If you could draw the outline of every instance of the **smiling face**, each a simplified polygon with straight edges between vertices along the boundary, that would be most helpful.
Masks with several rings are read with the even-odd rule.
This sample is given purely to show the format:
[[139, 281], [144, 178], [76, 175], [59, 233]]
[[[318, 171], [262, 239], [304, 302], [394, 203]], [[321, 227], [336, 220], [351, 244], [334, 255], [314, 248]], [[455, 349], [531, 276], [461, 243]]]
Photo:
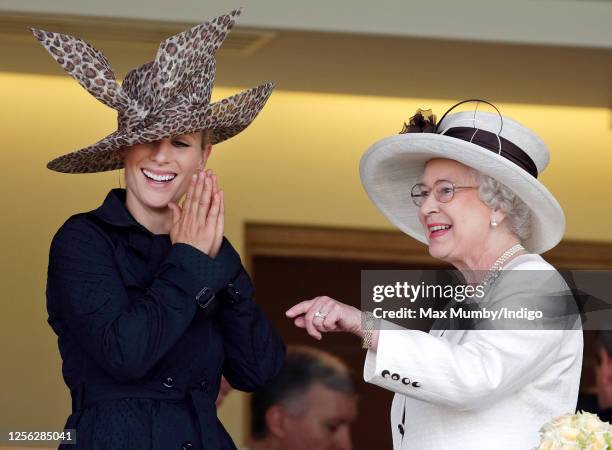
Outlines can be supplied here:
[[145, 144], [137, 144], [123, 150], [127, 198], [128, 204], [139, 210], [146, 209], [166, 209], [169, 202], [177, 202], [187, 190], [192, 176], [199, 168], [203, 168], [211, 151], [210, 143], [202, 146], [203, 132], [196, 132], [191, 134], [176, 136]]
[[[445, 203], [438, 201], [433, 194], [427, 196], [419, 209], [419, 219], [425, 231], [429, 244], [429, 252], [432, 257], [454, 264], [458, 262], [476, 259], [484, 250], [489, 240], [490, 234], [490, 223], [492, 212], [479, 198], [477, 189], [457, 189], [451, 201]], [[421, 181], [430, 193], [435, 182], [439, 180], [447, 180], [452, 182], [457, 186], [476, 186], [476, 180], [474, 174], [467, 166], [449, 159], [433, 159], [427, 163]]]

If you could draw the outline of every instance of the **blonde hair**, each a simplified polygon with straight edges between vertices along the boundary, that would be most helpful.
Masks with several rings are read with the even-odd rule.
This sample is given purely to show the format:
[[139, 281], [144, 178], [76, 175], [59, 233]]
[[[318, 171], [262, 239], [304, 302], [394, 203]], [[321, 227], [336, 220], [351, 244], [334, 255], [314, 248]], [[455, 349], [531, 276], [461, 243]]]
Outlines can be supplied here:
[[202, 130], [202, 149], [205, 149], [206, 145], [211, 144], [212, 144], [213, 135], [213, 131], [209, 129], [204, 129], [206, 130]]

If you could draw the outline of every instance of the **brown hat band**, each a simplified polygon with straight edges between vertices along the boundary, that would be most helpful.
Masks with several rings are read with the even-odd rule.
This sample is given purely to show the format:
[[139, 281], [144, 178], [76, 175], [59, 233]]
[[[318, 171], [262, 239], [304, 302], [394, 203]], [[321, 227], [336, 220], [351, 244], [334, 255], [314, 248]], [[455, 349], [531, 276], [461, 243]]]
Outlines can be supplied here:
[[485, 130], [469, 127], [453, 127], [446, 130], [443, 135], [470, 142], [498, 154], [512, 162], [527, 172], [535, 178], [537, 178], [538, 174], [537, 166], [527, 153], [510, 141], [496, 134]]

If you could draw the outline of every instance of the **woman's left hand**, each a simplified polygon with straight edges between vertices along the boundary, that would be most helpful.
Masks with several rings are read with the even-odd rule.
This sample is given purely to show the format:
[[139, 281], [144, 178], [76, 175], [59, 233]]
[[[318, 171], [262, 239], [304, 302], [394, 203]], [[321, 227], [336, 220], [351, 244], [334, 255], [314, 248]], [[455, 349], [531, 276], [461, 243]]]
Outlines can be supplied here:
[[332, 298], [325, 296], [321, 296], [310, 300], [302, 301], [286, 311], [286, 316], [294, 319], [294, 324], [298, 327], [305, 328], [309, 335], [319, 340], [322, 339], [322, 332], [342, 331], [347, 332], [362, 336], [361, 311], [352, 306], [341, 303]]
[[212, 181], [213, 195], [219, 195], [219, 210], [217, 218], [217, 225], [215, 230], [215, 237], [211, 248], [210, 257], [215, 258], [219, 251], [222, 244], [224, 228], [224, 195], [223, 191], [219, 189], [217, 182], [217, 176], [211, 171], [206, 171], [211, 175]]

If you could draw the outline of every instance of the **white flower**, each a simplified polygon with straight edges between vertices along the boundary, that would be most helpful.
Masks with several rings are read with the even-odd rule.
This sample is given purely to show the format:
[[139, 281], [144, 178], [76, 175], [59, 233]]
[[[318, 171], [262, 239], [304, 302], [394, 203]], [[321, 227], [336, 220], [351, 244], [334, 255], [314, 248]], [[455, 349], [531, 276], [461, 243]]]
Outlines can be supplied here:
[[594, 414], [583, 412], [574, 415], [568, 414], [558, 417], [543, 425], [540, 430], [541, 440], [539, 445], [535, 450], [612, 450], [612, 425], [603, 422]]
[[604, 450], [608, 448], [607, 444], [603, 435], [603, 433], [599, 433], [595, 434], [591, 434], [589, 439], [587, 444], [588, 444], [587, 448], [591, 450]]

